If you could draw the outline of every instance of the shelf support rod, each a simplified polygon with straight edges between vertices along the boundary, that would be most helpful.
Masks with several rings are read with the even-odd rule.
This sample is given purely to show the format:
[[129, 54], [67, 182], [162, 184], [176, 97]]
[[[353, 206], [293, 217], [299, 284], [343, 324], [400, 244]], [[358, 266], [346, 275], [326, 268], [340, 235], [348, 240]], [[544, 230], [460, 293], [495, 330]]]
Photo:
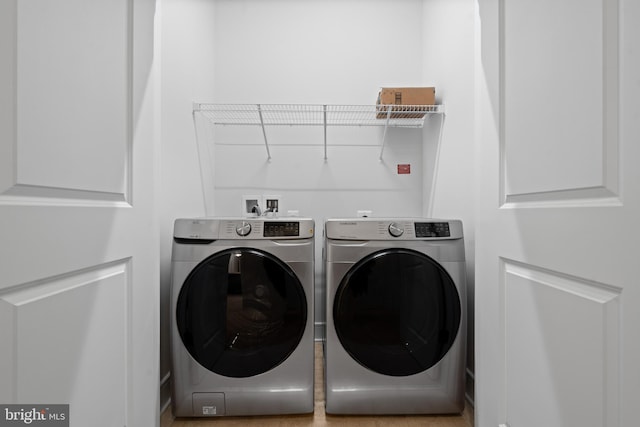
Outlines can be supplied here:
[[323, 105], [323, 116], [324, 136], [324, 160], [326, 161], [328, 157], [327, 156], [327, 104]]
[[265, 128], [263, 116], [260, 104], [257, 104], [257, 108], [259, 116], [263, 134], [266, 149], [268, 157], [268, 160], [271, 160], [271, 157]]
[[387, 115], [385, 123], [384, 131], [383, 132], [381, 148], [379, 159], [380, 160], [382, 161], [385, 145], [387, 132], [391, 115], [392, 107], [388, 106], [387, 107]]

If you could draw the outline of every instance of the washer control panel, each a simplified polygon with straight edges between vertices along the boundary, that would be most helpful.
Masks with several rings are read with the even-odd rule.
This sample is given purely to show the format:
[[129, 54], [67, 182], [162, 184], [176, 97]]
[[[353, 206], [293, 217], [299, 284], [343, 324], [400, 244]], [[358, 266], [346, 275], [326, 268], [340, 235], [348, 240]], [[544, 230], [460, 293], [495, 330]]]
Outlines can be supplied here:
[[279, 221], [277, 222], [265, 222], [263, 228], [263, 237], [298, 237], [300, 234], [300, 223], [297, 221]]
[[246, 236], [250, 233], [252, 228], [250, 223], [246, 221], [242, 221], [239, 225], [236, 226], [236, 233], [240, 236]]
[[204, 240], [231, 239], [235, 240], [242, 239], [304, 239], [313, 238], [315, 231], [315, 221], [310, 218], [274, 218], [268, 219], [254, 218], [194, 218], [192, 219], [176, 219], [174, 227], [174, 238], [192, 240]]
[[401, 225], [398, 224], [394, 222], [393, 222], [389, 224], [388, 229], [390, 235], [394, 237], [400, 237], [403, 233], [404, 235], [404, 230]]
[[415, 234], [417, 238], [432, 237], [449, 237], [451, 236], [449, 224], [448, 222], [414, 222], [415, 230]]
[[220, 234], [219, 238], [235, 238], [266, 239], [295, 239], [312, 237], [314, 233], [314, 227], [313, 220], [291, 219], [279, 219], [263, 220], [246, 219], [244, 220], [230, 220], [221, 222]]

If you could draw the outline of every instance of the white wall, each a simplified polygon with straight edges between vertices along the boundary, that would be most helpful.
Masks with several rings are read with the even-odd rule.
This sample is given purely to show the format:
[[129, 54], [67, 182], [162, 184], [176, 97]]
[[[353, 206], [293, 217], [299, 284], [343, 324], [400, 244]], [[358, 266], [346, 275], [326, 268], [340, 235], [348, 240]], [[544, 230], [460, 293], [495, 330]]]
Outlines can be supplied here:
[[[374, 216], [416, 216], [429, 215], [464, 219], [468, 248], [473, 244], [471, 210], [472, 162], [473, 0], [310, 0], [163, 0], [162, 62], [163, 66], [163, 181], [162, 270], [164, 343], [168, 342], [166, 333], [172, 222], [175, 217], [204, 214], [190, 102], [237, 103], [374, 104], [380, 86], [435, 86], [437, 100], [446, 104], [447, 112], [441, 150], [437, 148], [439, 118], [430, 119], [426, 130], [390, 130], [382, 162], [379, 158], [382, 128], [333, 128], [328, 130], [328, 159], [323, 159], [322, 128], [267, 128], [272, 158], [268, 162], [260, 129], [216, 128], [213, 136], [217, 144], [213, 148], [213, 202], [208, 215], [239, 215], [242, 194], [276, 194], [282, 196], [281, 213], [292, 208], [315, 219], [319, 238], [325, 217], [354, 216], [359, 209], [372, 210]], [[322, 322], [323, 282], [320, 269], [321, 239], [317, 239], [317, 322]], [[411, 175], [397, 175], [398, 163], [411, 163]], [[163, 347], [163, 372], [168, 372], [168, 349]], [[431, 195], [431, 184], [435, 182], [435, 192]]]
[[[426, 85], [432, 82], [422, 74], [422, 0], [375, 0], [364, 3], [358, 0], [306, 1], [279, 0], [261, 1], [217, 0], [214, 50], [216, 59], [214, 77], [214, 98], [198, 100], [221, 103], [360, 104], [374, 104], [379, 87], [385, 85]], [[323, 141], [322, 128], [268, 128], [267, 133], [272, 146], [272, 160], [268, 163], [260, 129], [216, 128], [215, 142], [234, 144], [215, 147], [215, 215], [238, 215], [242, 194], [278, 194], [283, 196], [281, 213], [291, 209], [299, 210], [301, 215], [314, 217], [320, 226], [327, 216], [354, 216], [359, 208], [372, 210], [375, 215], [417, 216], [422, 209], [421, 137], [419, 131], [390, 133], [390, 144], [383, 162], [378, 161], [382, 128], [329, 128], [328, 133], [328, 160], [324, 160], [321, 145]], [[412, 175], [396, 175], [396, 163], [412, 163]]]
[[474, 0], [425, 0], [424, 18], [423, 23], [426, 35], [424, 39], [423, 71], [437, 82], [438, 92], [442, 102], [446, 104], [446, 119], [436, 168], [434, 190], [429, 207], [431, 216], [443, 218], [460, 218], [464, 225], [467, 266], [468, 350], [468, 371], [467, 393], [469, 398], [473, 400], [474, 344], [474, 326], [475, 228], [473, 200], [474, 167], [475, 163], [474, 152], [474, 52], [475, 47], [474, 34], [475, 17]]
[[169, 347], [169, 319], [170, 263], [173, 221], [177, 217], [192, 217], [204, 215], [204, 208], [193, 122], [191, 114], [193, 98], [212, 95], [212, 78], [214, 55], [205, 47], [213, 38], [214, 2], [206, 0], [160, 0], [158, 7], [162, 23], [159, 36], [161, 69], [161, 179], [159, 203], [160, 207], [161, 261], [161, 404], [166, 404], [170, 392], [169, 387], [170, 356]]

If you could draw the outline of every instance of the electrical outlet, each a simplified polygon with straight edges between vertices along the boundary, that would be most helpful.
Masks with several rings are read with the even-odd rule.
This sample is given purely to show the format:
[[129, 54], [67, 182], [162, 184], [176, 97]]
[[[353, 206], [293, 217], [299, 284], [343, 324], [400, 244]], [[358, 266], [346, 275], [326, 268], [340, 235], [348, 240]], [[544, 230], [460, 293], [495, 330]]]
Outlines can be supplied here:
[[261, 216], [263, 209], [262, 197], [258, 195], [242, 195], [242, 205], [241, 207], [242, 215], [248, 217]]
[[263, 195], [264, 205], [264, 212], [271, 215], [275, 216], [279, 213], [282, 208], [281, 203], [281, 196], [277, 195]]

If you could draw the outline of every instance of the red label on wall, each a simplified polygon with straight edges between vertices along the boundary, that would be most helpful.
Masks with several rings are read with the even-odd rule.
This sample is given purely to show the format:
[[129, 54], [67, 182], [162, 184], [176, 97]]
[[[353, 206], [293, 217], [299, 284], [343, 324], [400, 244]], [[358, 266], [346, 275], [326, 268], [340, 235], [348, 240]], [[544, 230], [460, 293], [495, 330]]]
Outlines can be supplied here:
[[410, 164], [398, 164], [397, 167], [397, 173], [400, 174], [409, 174], [411, 173], [411, 169]]

